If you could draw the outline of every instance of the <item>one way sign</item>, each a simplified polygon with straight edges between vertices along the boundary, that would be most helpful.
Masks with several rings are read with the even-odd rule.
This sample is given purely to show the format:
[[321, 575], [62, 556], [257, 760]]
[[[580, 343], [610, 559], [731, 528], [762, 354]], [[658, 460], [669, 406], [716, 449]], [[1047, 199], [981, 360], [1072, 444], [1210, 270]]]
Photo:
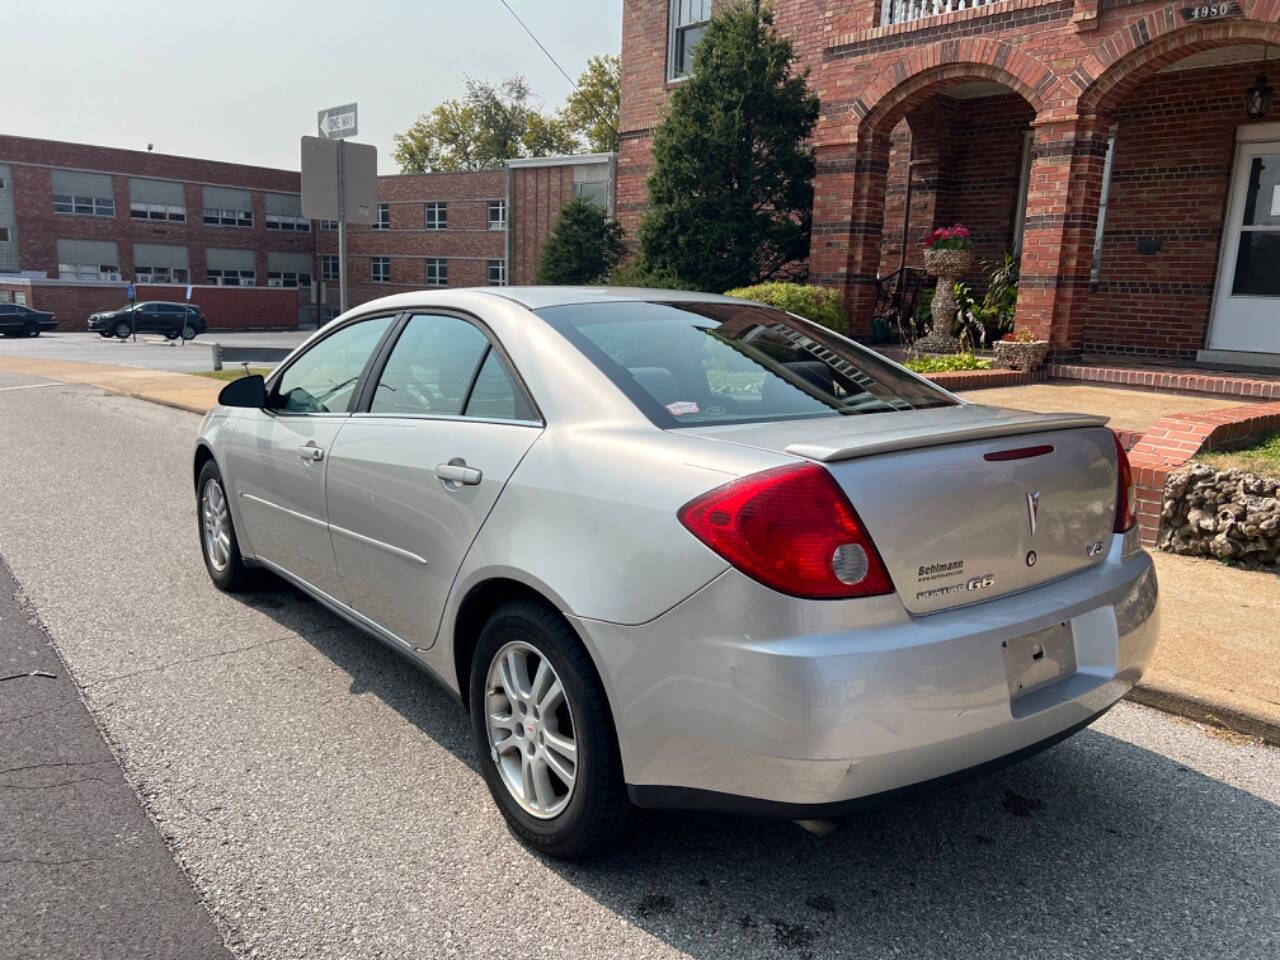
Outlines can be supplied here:
[[317, 113], [318, 131], [320, 136], [328, 139], [342, 139], [355, 136], [357, 132], [357, 106], [354, 102], [346, 105], [322, 110]]

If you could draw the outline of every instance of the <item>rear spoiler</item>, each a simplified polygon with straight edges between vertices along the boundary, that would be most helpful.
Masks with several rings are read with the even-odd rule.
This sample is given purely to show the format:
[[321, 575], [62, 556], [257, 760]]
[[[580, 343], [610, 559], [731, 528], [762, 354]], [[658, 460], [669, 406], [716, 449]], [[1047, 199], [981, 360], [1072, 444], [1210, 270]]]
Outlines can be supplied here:
[[1004, 416], [996, 422], [959, 424], [953, 427], [940, 427], [936, 424], [916, 427], [906, 427], [874, 434], [838, 439], [845, 442], [806, 442], [791, 444], [784, 449], [787, 454], [821, 462], [835, 462], [890, 452], [1015, 435], [1066, 429], [1101, 427], [1107, 424], [1109, 418], [1087, 414], [1043, 414], [1003, 409]]

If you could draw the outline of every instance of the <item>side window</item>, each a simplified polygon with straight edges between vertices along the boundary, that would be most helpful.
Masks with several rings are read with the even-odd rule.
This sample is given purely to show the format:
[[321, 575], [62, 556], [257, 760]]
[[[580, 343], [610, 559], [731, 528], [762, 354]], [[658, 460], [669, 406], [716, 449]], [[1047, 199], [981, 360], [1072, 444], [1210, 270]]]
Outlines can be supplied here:
[[482, 331], [466, 321], [450, 316], [421, 314], [411, 317], [391, 352], [374, 393], [370, 409], [372, 413], [405, 414], [460, 415], [477, 369], [489, 344]]
[[522, 392], [517, 389], [498, 351], [490, 347], [475, 382], [464, 412], [466, 416], [488, 419], [508, 419], [531, 420], [536, 419]]
[[318, 342], [290, 365], [276, 385], [271, 407], [289, 412], [300, 413], [345, 412], [364, 367], [393, 318], [386, 316], [357, 322], [347, 326]]

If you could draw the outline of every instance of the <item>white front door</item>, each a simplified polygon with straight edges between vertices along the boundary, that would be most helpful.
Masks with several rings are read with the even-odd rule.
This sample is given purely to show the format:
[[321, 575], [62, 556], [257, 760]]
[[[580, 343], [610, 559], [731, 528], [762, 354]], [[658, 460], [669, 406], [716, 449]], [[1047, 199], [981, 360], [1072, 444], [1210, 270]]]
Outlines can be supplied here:
[[1212, 349], [1280, 354], [1280, 139], [1266, 142], [1245, 142], [1238, 145], [1233, 177], [1208, 347]]

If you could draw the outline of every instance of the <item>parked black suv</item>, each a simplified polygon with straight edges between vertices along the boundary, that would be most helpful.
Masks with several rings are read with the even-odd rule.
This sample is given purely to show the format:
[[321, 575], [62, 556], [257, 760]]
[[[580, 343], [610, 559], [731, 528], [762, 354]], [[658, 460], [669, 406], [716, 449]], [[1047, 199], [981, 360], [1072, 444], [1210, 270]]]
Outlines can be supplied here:
[[115, 336], [121, 339], [129, 337], [135, 330], [139, 333], [161, 333], [168, 339], [176, 339], [179, 335], [188, 341], [207, 329], [205, 317], [198, 306], [183, 303], [152, 301], [127, 305], [117, 310], [95, 313], [88, 319], [88, 329], [106, 337]]
[[54, 314], [35, 310], [24, 305], [0, 303], [0, 334], [6, 337], [19, 336], [38, 337], [42, 331], [53, 330], [57, 326]]

